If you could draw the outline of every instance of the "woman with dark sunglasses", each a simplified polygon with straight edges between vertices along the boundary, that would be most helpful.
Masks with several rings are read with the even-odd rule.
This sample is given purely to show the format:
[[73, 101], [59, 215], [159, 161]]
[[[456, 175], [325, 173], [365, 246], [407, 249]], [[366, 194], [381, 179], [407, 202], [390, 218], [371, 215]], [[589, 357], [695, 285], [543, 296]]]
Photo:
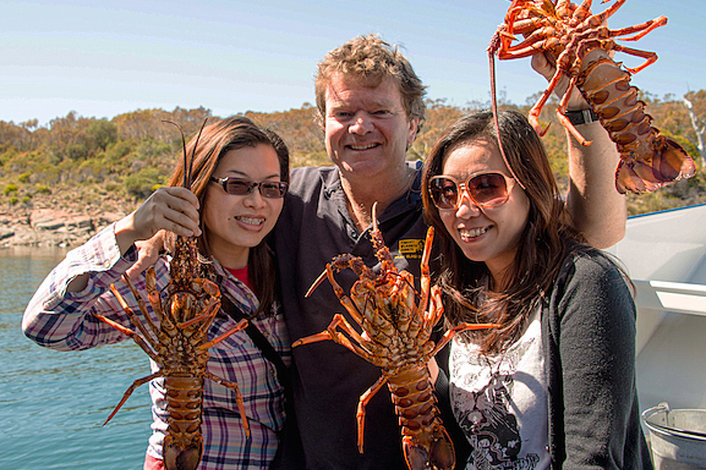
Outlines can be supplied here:
[[[137, 259], [136, 241], [147, 239], [162, 229], [181, 235], [198, 237], [201, 276], [213, 280], [232, 305], [221, 309], [210, 326], [208, 336], [212, 339], [235, 328], [240, 316], [248, 318], [286, 363], [290, 360], [289, 343], [281, 314], [275, 300], [275, 268], [271, 252], [264, 241], [281, 213], [289, 176], [289, 153], [284, 143], [275, 133], [260, 128], [246, 118], [232, 117], [205, 126], [195, 151], [190, 189], [182, 188], [184, 164], [181, 158], [168, 187], [159, 188], [133, 213], [103, 230], [84, 245], [72, 251], [47, 277], [28, 305], [22, 323], [25, 334], [40, 345], [62, 350], [80, 350], [124, 340], [126, 336], [97, 319], [91, 313], [103, 315], [129, 328], [135, 329], [108, 287], [113, 283], [135, 312], [140, 312], [135, 299], [120, 278]], [[209, 349], [208, 371], [238, 385], [243, 400], [251, 437], [246, 436], [234, 391], [210, 380], [205, 379], [202, 416], [203, 454], [199, 469], [266, 469], [274, 459], [284, 421], [284, 391], [270, 362], [246, 331], [238, 331]], [[145, 469], [164, 469], [162, 446], [167, 426], [167, 419], [163, 378], [158, 378], [149, 383], [154, 421], [144, 464]], [[157, 287], [164, 298], [169, 277], [169, 255], [162, 255], [155, 264]], [[140, 294], [146, 299], [145, 274], [136, 274], [132, 279]], [[194, 138], [187, 147], [189, 157], [196, 143]], [[157, 319], [147, 302], [153, 320]]]
[[453, 340], [449, 362], [451, 406], [472, 450], [465, 468], [635, 468], [652, 468], [640, 423], [635, 381], [635, 306], [624, 273], [600, 252], [583, 244], [580, 236], [571, 226], [540, 139], [523, 115], [510, 111], [499, 113], [500, 136], [511, 169], [507, 167], [499, 149], [491, 111], [466, 116], [453, 125], [436, 144], [425, 163], [423, 182], [424, 215], [437, 232], [436, 282], [441, 285], [447, 322], [452, 326], [464, 322], [491, 322], [501, 325], [496, 329], [461, 334]]

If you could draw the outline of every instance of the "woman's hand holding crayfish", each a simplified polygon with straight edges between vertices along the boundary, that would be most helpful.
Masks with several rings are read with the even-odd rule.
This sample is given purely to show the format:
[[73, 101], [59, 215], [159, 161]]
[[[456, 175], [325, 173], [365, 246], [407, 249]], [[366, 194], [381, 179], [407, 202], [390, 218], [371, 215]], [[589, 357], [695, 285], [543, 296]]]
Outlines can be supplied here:
[[[621, 158], [614, 143], [598, 120], [594, 124], [582, 126], [581, 131], [586, 140], [593, 143], [589, 146], [582, 146], [574, 138], [569, 138], [569, 174], [571, 182], [566, 198], [568, 210], [573, 216], [574, 227], [582, 233], [588, 243], [597, 248], [608, 248], [623, 238], [625, 231], [625, 222], [627, 215], [626, 199], [615, 189], [615, 170]], [[546, 52], [532, 55], [532, 68], [550, 81], [556, 72], [556, 65], [552, 56]], [[567, 103], [567, 111], [584, 110], [592, 108], [578, 89], [574, 88]], [[600, 58], [612, 55], [602, 49], [592, 49], [584, 58], [583, 67]], [[565, 93], [570, 82], [568, 76], [563, 76], [555, 88], [555, 95], [561, 98]]]
[[126, 252], [131, 245], [138, 241], [150, 239], [161, 230], [167, 230], [183, 236], [197, 236], [201, 234], [199, 226], [199, 202], [195, 195], [187, 189], [180, 187], [161, 187], [151, 194], [138, 209], [115, 224], [115, 231], [116, 239], [122, 253]]
[[[195, 195], [187, 189], [180, 187], [161, 187], [153, 193], [132, 213], [115, 223], [114, 230], [117, 243], [122, 255], [135, 243], [138, 247], [138, 261], [125, 273], [130, 277], [143, 271], [154, 264], [164, 244], [162, 230], [168, 230], [183, 236], [201, 235], [199, 224], [199, 202]], [[67, 292], [79, 292], [86, 288], [88, 279], [88, 273], [76, 277], [67, 285]]]
[[[531, 65], [534, 70], [546, 78], [550, 83], [557, 69], [555, 59], [547, 52], [540, 52], [533, 55], [531, 59]], [[588, 109], [590, 106], [579, 91], [575, 87], [572, 91], [567, 107], [568, 111], [577, 110]], [[588, 65], [591, 61], [601, 57], [609, 57], [608, 52], [602, 49], [592, 49], [586, 56], [584, 64]], [[568, 77], [564, 76], [560, 80], [554, 91], [556, 96], [560, 98], [564, 96], [570, 82]]]

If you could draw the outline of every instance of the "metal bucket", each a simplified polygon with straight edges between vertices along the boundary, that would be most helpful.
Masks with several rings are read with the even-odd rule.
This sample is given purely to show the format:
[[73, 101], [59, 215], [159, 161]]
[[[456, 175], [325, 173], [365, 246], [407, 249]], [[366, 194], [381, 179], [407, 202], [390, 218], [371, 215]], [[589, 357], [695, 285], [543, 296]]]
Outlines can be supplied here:
[[687, 470], [706, 469], [706, 410], [692, 409], [681, 409], [671, 410], [668, 404], [663, 402], [657, 406], [643, 411], [642, 416], [645, 424], [650, 431], [650, 444], [653, 462], [655, 470]]

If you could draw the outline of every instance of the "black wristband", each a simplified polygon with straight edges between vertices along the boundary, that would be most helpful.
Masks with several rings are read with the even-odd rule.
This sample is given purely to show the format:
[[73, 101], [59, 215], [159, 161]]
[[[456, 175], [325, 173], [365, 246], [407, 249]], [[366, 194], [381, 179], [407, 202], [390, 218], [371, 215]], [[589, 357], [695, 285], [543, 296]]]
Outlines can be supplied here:
[[599, 120], [598, 115], [591, 108], [587, 109], [572, 111], [568, 111], [564, 113], [564, 114], [574, 126], [582, 124], [587, 124]]

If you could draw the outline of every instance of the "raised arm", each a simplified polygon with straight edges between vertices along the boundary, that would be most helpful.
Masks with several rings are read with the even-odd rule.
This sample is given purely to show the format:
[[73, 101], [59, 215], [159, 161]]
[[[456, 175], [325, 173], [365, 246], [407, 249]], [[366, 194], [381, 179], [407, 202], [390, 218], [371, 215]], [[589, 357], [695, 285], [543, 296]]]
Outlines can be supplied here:
[[[83, 245], [69, 252], [64, 260], [51, 271], [30, 300], [23, 317], [22, 328], [26, 336], [41, 345], [64, 350], [84, 349], [121, 340], [125, 336], [88, 314], [97, 313], [119, 322], [129, 323], [113, 294], [107, 290], [114, 282], [126, 299], [134, 299], [123, 283], [119, 282], [121, 277], [137, 261], [134, 242], [152, 237], [155, 233], [165, 229], [184, 235], [200, 234], [199, 223], [198, 200], [189, 190], [177, 187], [158, 189], [134, 212], [103, 230]], [[158, 277], [160, 288], [167, 282], [165, 269]], [[141, 278], [134, 283], [139, 289], [145, 282]]]
[[[610, 139], [608, 133], [597, 120], [591, 123], [576, 125], [577, 130], [592, 144], [585, 147], [567, 132], [570, 182], [567, 198], [567, 208], [574, 227], [583, 234], [589, 244], [597, 248], [607, 248], [622, 239], [625, 233], [625, 224], [627, 213], [625, 196], [618, 193], [615, 186], [615, 173], [619, 160], [619, 156], [616, 146]], [[536, 54], [532, 59], [532, 67], [549, 80], [553, 75], [556, 67], [544, 54]], [[567, 107], [568, 111], [586, 110], [590, 107], [578, 90], [573, 90]], [[568, 80], [563, 80], [557, 88], [557, 93], [561, 98], [568, 85]], [[590, 52], [585, 64], [593, 57], [606, 53], [600, 50]]]
[[[131, 246], [136, 245], [138, 249], [138, 259], [128, 271], [130, 277], [143, 271], [154, 263], [162, 246], [162, 238], [157, 234], [164, 230], [168, 230], [182, 236], [200, 235], [198, 201], [195, 195], [187, 189], [179, 187], [163, 187], [158, 189], [147, 198], [135, 211], [114, 224], [115, 239], [120, 250], [120, 254], [124, 255]], [[88, 275], [82, 275], [73, 279], [66, 289], [70, 292], [78, 292], [83, 290], [86, 286]], [[151, 241], [153, 238], [158, 241]]]

